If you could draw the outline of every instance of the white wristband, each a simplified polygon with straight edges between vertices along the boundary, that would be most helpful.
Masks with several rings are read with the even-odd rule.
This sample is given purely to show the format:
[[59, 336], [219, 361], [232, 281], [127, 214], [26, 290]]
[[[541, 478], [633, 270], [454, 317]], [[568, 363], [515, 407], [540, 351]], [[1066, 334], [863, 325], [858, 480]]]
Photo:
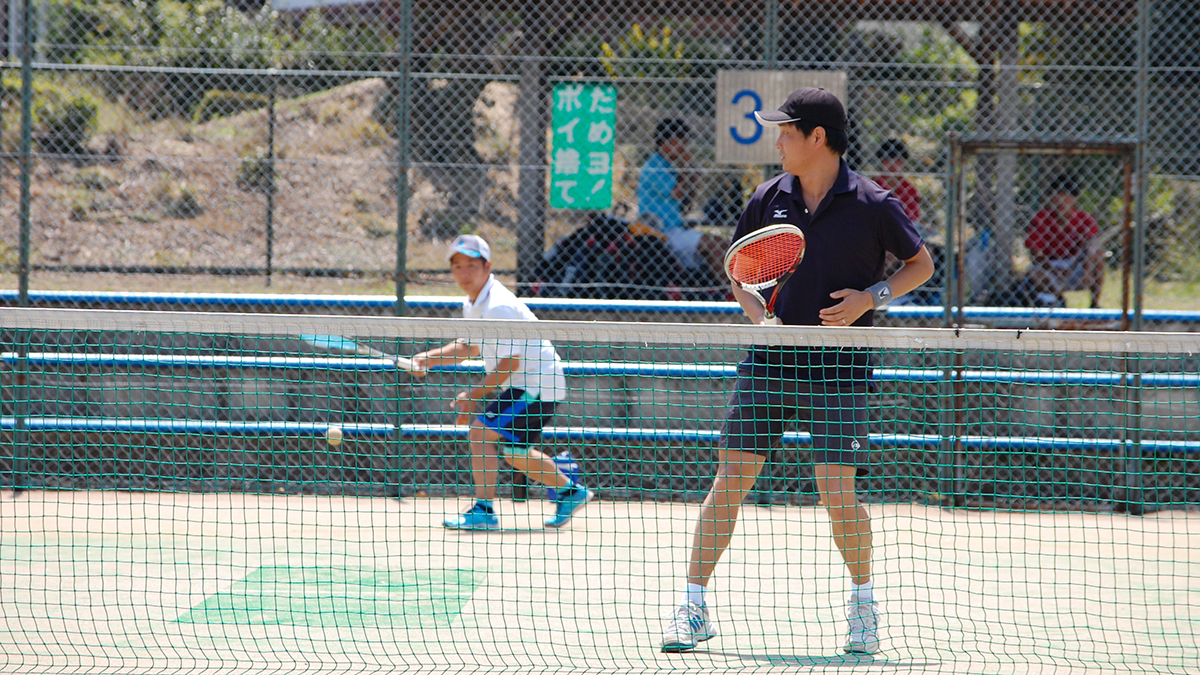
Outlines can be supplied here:
[[890, 284], [886, 281], [880, 281], [865, 290], [871, 294], [873, 304], [875, 309], [886, 307], [893, 298], [893, 292]]

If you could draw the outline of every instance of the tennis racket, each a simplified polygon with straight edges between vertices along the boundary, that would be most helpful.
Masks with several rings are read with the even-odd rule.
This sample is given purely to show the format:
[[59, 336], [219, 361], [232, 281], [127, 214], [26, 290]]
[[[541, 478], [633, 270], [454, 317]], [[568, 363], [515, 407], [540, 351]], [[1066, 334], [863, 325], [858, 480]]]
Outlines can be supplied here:
[[[735, 241], [724, 257], [724, 270], [732, 282], [758, 299], [765, 309], [764, 324], [777, 326], [779, 322], [774, 313], [774, 307], [782, 287], [801, 263], [805, 252], [806, 241], [801, 229], [789, 224], [774, 224], [752, 232]], [[762, 292], [773, 287], [774, 291], [769, 301], [764, 299]]]
[[377, 349], [361, 344], [340, 336], [326, 335], [299, 335], [300, 339], [307, 344], [321, 349], [328, 352], [337, 352], [362, 356], [369, 356], [386, 359], [392, 362], [396, 368], [415, 373], [419, 371], [414, 365], [411, 359], [388, 354]]

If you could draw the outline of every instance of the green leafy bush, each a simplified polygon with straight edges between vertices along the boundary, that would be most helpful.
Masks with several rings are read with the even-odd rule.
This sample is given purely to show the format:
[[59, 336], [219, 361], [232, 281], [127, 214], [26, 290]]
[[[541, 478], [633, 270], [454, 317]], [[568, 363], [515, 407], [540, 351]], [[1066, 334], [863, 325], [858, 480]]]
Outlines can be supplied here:
[[[100, 104], [90, 93], [70, 89], [67, 85], [42, 77], [34, 79], [32, 90], [33, 95], [32, 108], [33, 134], [41, 151], [50, 153], [79, 154], [86, 152], [86, 146], [94, 129]], [[19, 121], [21, 86], [19, 75], [11, 75], [3, 78], [4, 106], [8, 109], [4, 118]]]
[[[344, 15], [333, 23], [320, 11], [307, 12], [299, 25], [282, 16], [264, 0], [257, 9], [237, 9], [252, 3], [233, 3], [222, 0], [44, 0], [48, 6], [42, 37], [50, 62], [171, 68], [203, 68], [203, 73], [160, 71], [129, 77], [101, 77], [107, 96], [125, 99], [130, 107], [153, 118], [178, 115], [208, 119], [208, 112], [198, 110], [206, 91], [219, 90], [234, 92], [264, 92], [268, 81], [260, 74], [238, 73], [244, 69], [273, 69], [376, 71], [395, 67], [387, 61], [394, 57], [394, 36], [384, 23], [365, 16]], [[355, 78], [348, 76], [324, 77], [291, 78], [288, 85], [303, 91], [319, 91]]]

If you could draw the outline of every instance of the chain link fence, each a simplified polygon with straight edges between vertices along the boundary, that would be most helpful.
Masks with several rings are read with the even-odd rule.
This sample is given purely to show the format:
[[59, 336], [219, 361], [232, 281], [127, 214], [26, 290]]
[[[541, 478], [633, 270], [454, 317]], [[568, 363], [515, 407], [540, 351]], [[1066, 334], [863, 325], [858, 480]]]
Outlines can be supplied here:
[[[528, 296], [571, 299], [726, 300], [726, 284], [708, 263], [727, 243], [747, 195], [778, 166], [734, 161], [723, 143], [770, 151], [774, 130], [757, 127], [748, 113], [783, 102], [748, 70], [841, 82], [852, 125], [847, 164], [895, 189], [923, 232], [942, 268], [909, 302], [936, 308], [952, 300], [943, 293], [951, 182], [951, 137], [1134, 144], [1128, 191], [1122, 163], [1109, 156], [979, 154], [964, 173], [972, 186], [964, 202], [965, 301], [985, 305], [1191, 310], [1200, 295], [1200, 158], [1195, 120], [1200, 109], [1200, 21], [1185, 0], [858, 3], [750, 1], [440, 3], [411, 0], [200, 0], [12, 0], [0, 8], [4, 47], [0, 275], [19, 303], [38, 290], [391, 295], [455, 295], [443, 255], [448, 241], [461, 232], [477, 232], [491, 241], [499, 276]], [[576, 138], [560, 94], [581, 96], [612, 117], [587, 119]]]

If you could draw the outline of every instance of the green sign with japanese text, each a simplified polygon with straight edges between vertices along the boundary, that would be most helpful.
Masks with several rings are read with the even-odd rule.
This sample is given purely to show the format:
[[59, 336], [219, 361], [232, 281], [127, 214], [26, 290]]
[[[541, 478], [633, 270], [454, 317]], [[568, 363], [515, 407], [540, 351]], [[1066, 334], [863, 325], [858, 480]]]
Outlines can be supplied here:
[[614, 84], [560, 83], [553, 90], [550, 201], [551, 208], [588, 210], [609, 208], [612, 204], [612, 166], [616, 120], [617, 93]]

